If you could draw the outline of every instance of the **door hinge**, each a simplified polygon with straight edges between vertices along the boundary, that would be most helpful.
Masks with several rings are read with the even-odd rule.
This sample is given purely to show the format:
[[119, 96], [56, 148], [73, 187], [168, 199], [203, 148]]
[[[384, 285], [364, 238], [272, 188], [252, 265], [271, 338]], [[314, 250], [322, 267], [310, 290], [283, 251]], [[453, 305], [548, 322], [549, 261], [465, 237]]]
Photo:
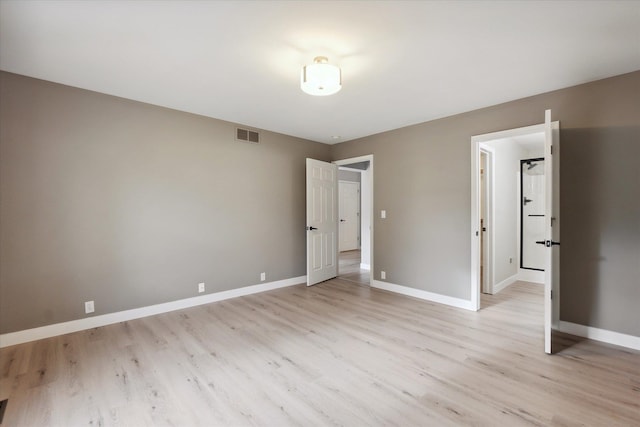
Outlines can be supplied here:
[[553, 299], [553, 290], [551, 290], [550, 293], [550, 299]]
[[551, 145], [550, 148], [550, 154], [553, 155], [553, 145]]

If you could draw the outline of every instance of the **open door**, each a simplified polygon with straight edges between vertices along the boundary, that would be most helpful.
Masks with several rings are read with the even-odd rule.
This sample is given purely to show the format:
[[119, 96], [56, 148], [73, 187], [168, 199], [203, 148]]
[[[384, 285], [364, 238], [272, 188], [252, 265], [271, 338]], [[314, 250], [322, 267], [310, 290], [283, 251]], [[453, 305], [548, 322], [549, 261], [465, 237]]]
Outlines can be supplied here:
[[[544, 307], [544, 347], [547, 354], [552, 354], [552, 327], [557, 320], [559, 297], [559, 262], [559, 223], [557, 192], [559, 187], [557, 181], [559, 177], [554, 174], [554, 170], [558, 170], [558, 136], [559, 124], [551, 121], [551, 110], [545, 110], [545, 117], [545, 193], [545, 240], [536, 242], [545, 245], [545, 262]], [[554, 161], [557, 166], [554, 168]]]
[[337, 165], [307, 158], [306, 163], [306, 200], [307, 206], [306, 210], [307, 224], [307, 287], [337, 276], [338, 222], [338, 192]]

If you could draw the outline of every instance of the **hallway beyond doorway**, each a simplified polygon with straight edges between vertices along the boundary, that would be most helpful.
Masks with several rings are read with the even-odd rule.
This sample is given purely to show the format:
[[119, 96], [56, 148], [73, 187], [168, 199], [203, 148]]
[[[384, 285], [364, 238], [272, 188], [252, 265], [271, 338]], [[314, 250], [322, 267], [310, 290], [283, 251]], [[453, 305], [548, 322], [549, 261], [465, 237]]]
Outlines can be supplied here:
[[338, 277], [341, 279], [353, 282], [362, 285], [370, 286], [370, 274], [369, 270], [362, 269], [360, 268], [361, 258], [361, 251], [359, 250], [343, 251], [339, 253], [339, 262]]

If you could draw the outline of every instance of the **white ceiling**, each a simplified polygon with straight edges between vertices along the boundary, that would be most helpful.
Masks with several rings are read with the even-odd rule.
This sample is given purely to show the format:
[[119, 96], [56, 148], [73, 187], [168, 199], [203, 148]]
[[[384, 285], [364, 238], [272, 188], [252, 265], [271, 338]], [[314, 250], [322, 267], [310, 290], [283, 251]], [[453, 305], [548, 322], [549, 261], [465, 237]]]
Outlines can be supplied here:
[[[521, 2], [467, 1], [409, 2], [303, 1], [299, 2], [181, 1], [4, 1], [0, 1], [0, 66], [3, 70], [327, 143], [334, 143], [640, 69], [640, 1], [557, 1]], [[300, 67], [320, 54], [342, 67], [344, 87], [338, 94], [327, 97], [312, 97], [299, 90]]]

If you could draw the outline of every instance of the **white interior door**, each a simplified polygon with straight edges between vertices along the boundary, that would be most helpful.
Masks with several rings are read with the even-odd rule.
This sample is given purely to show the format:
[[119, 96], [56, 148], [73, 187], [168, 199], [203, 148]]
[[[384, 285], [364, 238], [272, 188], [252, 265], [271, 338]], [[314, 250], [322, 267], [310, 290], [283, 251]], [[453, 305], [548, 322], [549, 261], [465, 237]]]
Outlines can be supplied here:
[[359, 245], [359, 212], [360, 184], [356, 182], [343, 181], [339, 181], [339, 251], [345, 251], [358, 249]]
[[[545, 258], [544, 311], [544, 331], [545, 353], [552, 354], [552, 326], [556, 319], [559, 301], [559, 254], [559, 229], [558, 198], [556, 194], [558, 187], [554, 181], [558, 179], [554, 174], [554, 162], [558, 163], [558, 133], [559, 125], [551, 122], [551, 110], [545, 110], [545, 159], [544, 163], [545, 171]], [[555, 170], [557, 171], [560, 164], [556, 164]]]
[[338, 192], [337, 165], [307, 158], [306, 163], [306, 198], [307, 206], [306, 210], [307, 222], [307, 285], [309, 286], [337, 276], [338, 216]]

